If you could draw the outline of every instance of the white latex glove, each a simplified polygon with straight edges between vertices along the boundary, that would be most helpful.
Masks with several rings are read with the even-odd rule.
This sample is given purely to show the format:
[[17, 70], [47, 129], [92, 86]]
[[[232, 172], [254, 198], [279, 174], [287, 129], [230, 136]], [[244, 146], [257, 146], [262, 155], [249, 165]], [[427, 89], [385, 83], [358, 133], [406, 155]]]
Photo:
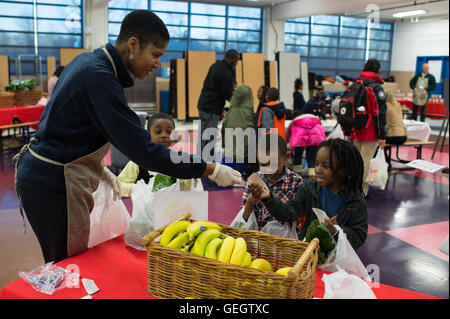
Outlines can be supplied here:
[[220, 163], [216, 163], [216, 165], [213, 174], [209, 176], [210, 178], [220, 186], [228, 186], [237, 184], [242, 183], [241, 173], [237, 171], [228, 166], [219, 164]]
[[114, 201], [121, 198], [121, 194], [120, 185], [118, 178], [106, 167], [104, 167], [103, 176], [102, 174], [102, 179], [112, 186], [113, 192], [113, 199]]

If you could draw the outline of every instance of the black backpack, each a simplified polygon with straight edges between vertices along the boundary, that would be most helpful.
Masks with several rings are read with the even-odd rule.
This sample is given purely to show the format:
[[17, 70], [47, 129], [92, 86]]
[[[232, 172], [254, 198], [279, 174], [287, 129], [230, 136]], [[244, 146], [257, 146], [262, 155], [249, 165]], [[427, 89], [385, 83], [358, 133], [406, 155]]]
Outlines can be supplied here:
[[373, 116], [377, 116], [378, 111], [378, 107], [375, 95], [373, 91], [370, 87], [366, 86], [363, 80], [360, 79], [355, 81], [355, 83], [345, 90], [340, 102], [337, 122], [341, 125], [344, 135], [349, 136], [354, 132], [363, 128], [369, 124], [369, 119]]

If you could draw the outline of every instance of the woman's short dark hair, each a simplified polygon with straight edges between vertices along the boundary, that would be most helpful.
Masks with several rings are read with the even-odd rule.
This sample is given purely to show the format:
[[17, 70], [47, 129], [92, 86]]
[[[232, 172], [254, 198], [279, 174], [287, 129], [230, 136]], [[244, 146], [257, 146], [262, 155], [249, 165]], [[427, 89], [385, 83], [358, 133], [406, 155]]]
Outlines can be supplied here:
[[63, 66], [59, 66], [55, 71], [53, 75], [57, 77], [61, 77], [60, 76], [65, 67]]
[[157, 113], [156, 113], [150, 116], [147, 121], [147, 130], [150, 131], [150, 129], [154, 122], [159, 119], [166, 119], [172, 122], [172, 123], [175, 129], [175, 123], [172, 117], [169, 115], [165, 113], [159, 113], [161, 112]]
[[275, 101], [279, 100], [279, 90], [276, 88], [272, 87], [267, 90], [267, 102]]
[[299, 90], [302, 85], [303, 85], [303, 81], [299, 78], [295, 80], [294, 85], [295, 90]]
[[170, 39], [169, 33], [163, 21], [154, 13], [148, 10], [134, 10], [125, 17], [122, 22], [120, 32], [117, 41], [118, 43], [125, 42], [131, 37], [136, 37], [139, 41], [141, 49], [144, 49], [150, 42], [159, 48], [162, 48]]
[[370, 59], [365, 63], [363, 71], [370, 71], [376, 73], [378, 73], [381, 67], [380, 62], [376, 59]]

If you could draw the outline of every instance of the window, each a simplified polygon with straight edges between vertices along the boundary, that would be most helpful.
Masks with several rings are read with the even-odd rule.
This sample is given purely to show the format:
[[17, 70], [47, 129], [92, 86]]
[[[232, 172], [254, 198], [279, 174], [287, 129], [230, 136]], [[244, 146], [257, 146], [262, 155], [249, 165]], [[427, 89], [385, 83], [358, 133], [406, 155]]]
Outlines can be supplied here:
[[197, 50], [216, 51], [219, 60], [228, 49], [234, 49], [240, 52], [262, 52], [262, 20], [263, 10], [259, 8], [239, 7], [213, 4], [191, 3], [179, 1], [161, 0], [135, 1], [113, 0], [108, 3], [109, 11], [109, 39], [113, 44], [120, 31], [121, 22], [126, 14], [136, 9], [150, 9], [162, 19], [167, 26], [171, 39], [165, 54], [161, 58], [161, 62], [167, 62], [173, 59], [182, 57], [184, 52], [188, 50]]
[[[5, 54], [9, 56], [10, 60], [10, 71], [11, 75], [19, 75], [19, 70], [16, 70], [16, 65], [15, 60], [18, 55], [32, 55], [36, 54], [41, 56], [42, 69], [42, 73], [46, 75], [46, 60], [47, 56], [54, 56], [59, 60], [59, 48], [63, 47], [76, 48], [83, 48], [82, 5], [82, 0], [23, 0], [19, 1], [0, 1], [0, 54]], [[23, 75], [37, 75], [38, 71], [34, 57], [23, 57], [21, 60], [22, 64], [21, 69]]]
[[301, 18], [285, 21], [285, 50], [299, 53], [302, 60], [308, 62], [310, 71], [326, 76], [346, 75], [351, 77], [358, 76], [362, 69], [366, 60], [370, 58], [375, 58], [379, 60], [382, 67], [382, 76], [388, 76], [390, 71], [391, 52], [393, 31], [393, 23], [383, 23], [375, 24], [365, 19], [357, 18], [324, 15], [307, 18]]

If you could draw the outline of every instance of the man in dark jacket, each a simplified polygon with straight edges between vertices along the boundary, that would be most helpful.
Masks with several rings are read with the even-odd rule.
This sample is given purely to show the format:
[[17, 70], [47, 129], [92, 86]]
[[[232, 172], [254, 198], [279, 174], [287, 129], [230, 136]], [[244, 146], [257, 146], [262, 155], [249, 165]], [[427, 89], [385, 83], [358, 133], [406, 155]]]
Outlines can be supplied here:
[[428, 72], [429, 70], [429, 65], [426, 63], [422, 65], [422, 72], [417, 74], [411, 79], [410, 84], [410, 88], [414, 91], [413, 96], [413, 108], [412, 119], [417, 120], [418, 107], [422, 108], [421, 109], [420, 121], [425, 122], [425, 113], [428, 100], [430, 92], [436, 89], [436, 81], [434, 76]]
[[[228, 50], [225, 54], [224, 59], [215, 63], [211, 66], [205, 79], [198, 103], [199, 115], [201, 123], [198, 138], [198, 155], [201, 155], [205, 146], [214, 139], [215, 135], [202, 136], [206, 129], [211, 128], [217, 129], [220, 118], [224, 109], [225, 101], [230, 101], [234, 90], [235, 78], [235, 67], [239, 59], [239, 55], [237, 51], [233, 50]], [[207, 156], [213, 156], [213, 147]]]

